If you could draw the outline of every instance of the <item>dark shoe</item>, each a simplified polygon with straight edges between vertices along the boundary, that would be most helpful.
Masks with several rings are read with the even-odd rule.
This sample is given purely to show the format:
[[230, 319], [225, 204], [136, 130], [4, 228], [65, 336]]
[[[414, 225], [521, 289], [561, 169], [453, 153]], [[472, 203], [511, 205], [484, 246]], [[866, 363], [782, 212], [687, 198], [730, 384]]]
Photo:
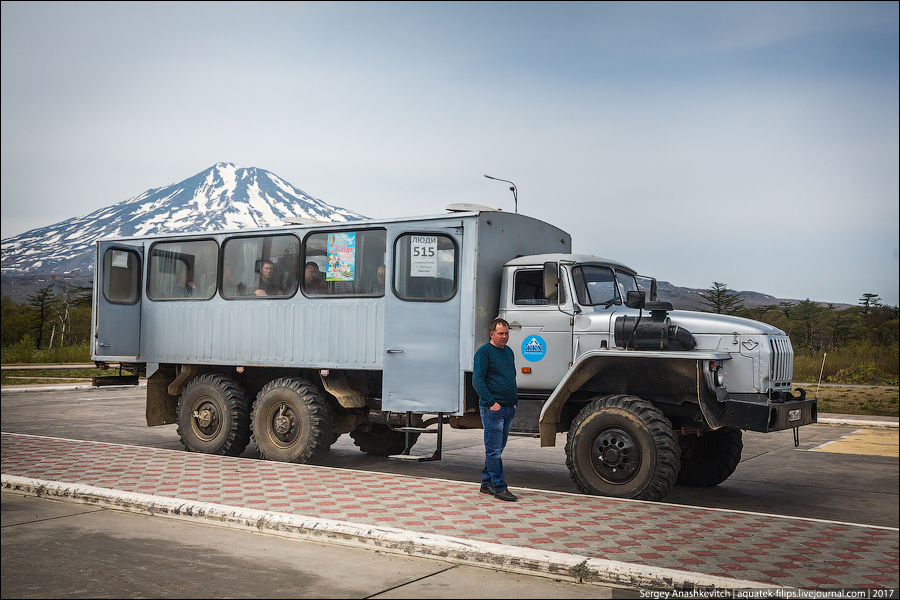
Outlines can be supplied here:
[[495, 498], [506, 501], [516, 501], [518, 497], [507, 490], [503, 490], [503, 491], [495, 493], [494, 496]]
[[489, 486], [482, 486], [479, 491], [483, 494], [494, 495], [495, 491], [493, 487]]

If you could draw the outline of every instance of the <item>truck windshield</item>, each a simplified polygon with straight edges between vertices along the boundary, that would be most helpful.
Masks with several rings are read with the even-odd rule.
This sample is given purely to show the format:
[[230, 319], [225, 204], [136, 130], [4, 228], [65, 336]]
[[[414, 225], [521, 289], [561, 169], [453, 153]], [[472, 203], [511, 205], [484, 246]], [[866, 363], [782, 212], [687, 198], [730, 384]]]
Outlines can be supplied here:
[[580, 304], [589, 306], [610, 304], [619, 300], [613, 270], [607, 267], [584, 265], [579, 265], [572, 270], [577, 297]]
[[621, 304], [629, 291], [639, 290], [635, 277], [627, 272], [618, 270], [614, 273], [611, 268], [591, 265], [578, 265], [573, 270], [573, 277], [579, 304], [594, 306], [599, 305], [608, 306], [614, 304]]

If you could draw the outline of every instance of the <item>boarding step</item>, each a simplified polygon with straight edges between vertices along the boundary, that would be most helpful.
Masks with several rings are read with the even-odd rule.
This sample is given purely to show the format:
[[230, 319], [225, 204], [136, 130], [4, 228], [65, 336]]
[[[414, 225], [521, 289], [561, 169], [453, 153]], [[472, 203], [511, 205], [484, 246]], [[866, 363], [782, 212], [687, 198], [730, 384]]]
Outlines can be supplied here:
[[404, 432], [419, 433], [438, 433], [438, 429], [427, 428], [411, 427], [407, 427], [398, 427], [394, 428], [394, 431]]
[[[389, 459], [400, 460], [410, 462], [441, 461], [442, 431], [444, 417], [443, 413], [439, 413], [436, 419], [431, 419], [424, 421], [417, 427], [412, 427], [413, 413], [407, 411], [406, 418], [406, 426], [393, 428], [394, 431], [405, 433], [405, 447], [402, 453], [388, 456]], [[423, 455], [412, 455], [410, 451], [418, 436], [411, 436], [414, 434], [429, 433], [437, 433], [436, 449], [431, 456]], [[437, 428], [433, 429], [426, 426], [437, 423]]]
[[409, 462], [422, 462], [438, 460], [432, 455], [415, 455], [398, 454], [394, 455], [390, 455], [388, 458], [394, 460], [399, 460]]
[[92, 378], [92, 386], [97, 387], [123, 385], [139, 385], [139, 379], [138, 375], [113, 375], [111, 376], [96, 376]]

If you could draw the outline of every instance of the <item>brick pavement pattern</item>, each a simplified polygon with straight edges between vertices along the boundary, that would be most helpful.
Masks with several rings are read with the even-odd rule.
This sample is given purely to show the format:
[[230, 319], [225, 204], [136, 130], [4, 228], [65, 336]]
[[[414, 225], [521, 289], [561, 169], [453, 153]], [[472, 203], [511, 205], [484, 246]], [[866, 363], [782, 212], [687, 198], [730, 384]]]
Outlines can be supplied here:
[[520, 499], [515, 503], [501, 502], [479, 492], [479, 484], [323, 467], [189, 453], [177, 451], [3, 433], [2, 438], [2, 474], [73, 484], [355, 523], [393, 527], [405, 530], [692, 572], [795, 588], [865, 587], [870, 588], [898, 588], [900, 556], [898, 530], [868, 526], [545, 491], [513, 489]]

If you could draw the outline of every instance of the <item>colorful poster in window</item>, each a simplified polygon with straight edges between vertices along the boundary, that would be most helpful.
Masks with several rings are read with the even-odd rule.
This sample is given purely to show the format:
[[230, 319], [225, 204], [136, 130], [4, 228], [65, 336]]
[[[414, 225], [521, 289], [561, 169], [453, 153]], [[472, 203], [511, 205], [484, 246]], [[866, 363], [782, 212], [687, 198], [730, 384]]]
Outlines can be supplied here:
[[355, 275], [356, 232], [348, 233], [333, 233], [328, 235], [326, 275], [326, 281], [354, 281]]
[[438, 277], [438, 241], [436, 236], [411, 236], [410, 243], [410, 277], [430, 277], [434, 278]]

